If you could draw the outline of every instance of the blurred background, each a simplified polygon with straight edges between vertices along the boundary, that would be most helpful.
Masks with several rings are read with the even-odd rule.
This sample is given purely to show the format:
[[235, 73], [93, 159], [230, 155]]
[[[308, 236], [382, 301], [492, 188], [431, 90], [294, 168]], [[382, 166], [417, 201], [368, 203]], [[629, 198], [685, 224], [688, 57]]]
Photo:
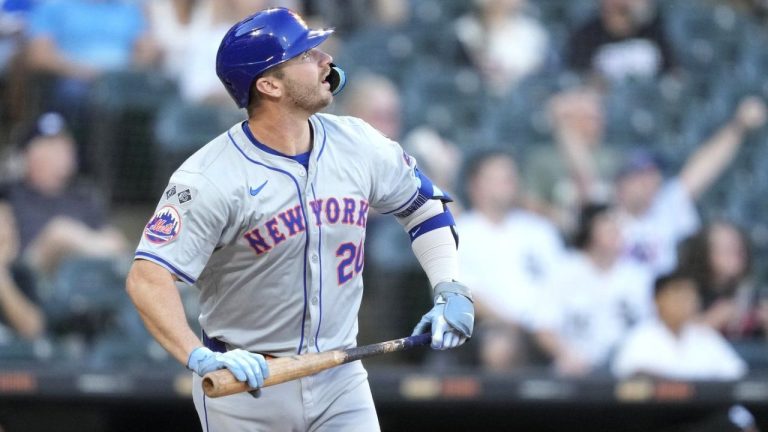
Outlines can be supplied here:
[[[460, 237], [462, 280], [473, 289], [478, 314], [474, 338], [458, 350], [447, 352], [412, 351], [366, 361], [383, 430], [767, 431], [768, 427], [768, 133], [765, 101], [768, 96], [768, 1], [757, 0], [3, 0], [0, 9], [0, 431], [141, 431], [201, 430], [190, 397], [190, 374], [150, 338], [124, 291], [124, 279], [141, 234], [173, 170], [202, 145], [243, 119], [214, 73], [216, 49], [228, 27], [256, 10], [281, 5], [301, 12], [312, 26], [337, 28], [323, 47], [348, 74], [348, 86], [326, 111], [360, 117], [403, 145], [433, 182], [451, 194]], [[406, 336], [431, 303], [427, 280], [410, 251], [408, 237], [393, 218], [370, 215], [366, 248], [365, 294], [359, 317], [360, 345]], [[197, 289], [179, 284], [191, 325], [197, 329]]]

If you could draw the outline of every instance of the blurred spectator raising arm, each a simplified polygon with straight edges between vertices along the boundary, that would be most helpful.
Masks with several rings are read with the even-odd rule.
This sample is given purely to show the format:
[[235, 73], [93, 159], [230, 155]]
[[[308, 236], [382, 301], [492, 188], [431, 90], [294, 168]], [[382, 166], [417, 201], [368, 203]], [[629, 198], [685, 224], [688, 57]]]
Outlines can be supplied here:
[[700, 220], [694, 203], [722, 173], [736, 155], [745, 138], [746, 133], [765, 124], [765, 105], [760, 99], [749, 97], [742, 100], [731, 121], [722, 127], [688, 158], [678, 175], [665, 183], [658, 160], [648, 152], [638, 151], [631, 153], [617, 175], [616, 184], [616, 201], [622, 213], [623, 231], [628, 241], [627, 254], [634, 259], [651, 267], [656, 274], [672, 271], [676, 263], [676, 250], [678, 243], [699, 229]]
[[745, 134], [764, 125], [766, 121], [766, 105], [759, 97], [747, 97], [741, 100], [732, 118], [723, 126], [692, 155], [687, 160], [679, 175], [682, 183], [693, 200], [698, 199], [721, 174], [733, 160], [745, 138]]
[[580, 208], [590, 202], [603, 202], [610, 197], [611, 189], [610, 180], [618, 166], [620, 159], [618, 151], [603, 141], [606, 121], [602, 97], [595, 89], [585, 86], [573, 88], [556, 94], [549, 99], [548, 108], [553, 128], [554, 145], [537, 146], [532, 149], [525, 171], [528, 192], [526, 204], [555, 222], [562, 231], [568, 234], [573, 232], [576, 222], [575, 218]]

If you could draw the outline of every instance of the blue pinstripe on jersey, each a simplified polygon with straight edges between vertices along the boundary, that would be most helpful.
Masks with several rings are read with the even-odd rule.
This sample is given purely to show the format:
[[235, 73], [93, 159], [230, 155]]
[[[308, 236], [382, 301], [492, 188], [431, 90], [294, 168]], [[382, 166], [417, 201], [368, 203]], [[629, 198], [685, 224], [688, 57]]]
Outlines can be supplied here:
[[323, 136], [323, 140], [316, 160], [319, 161], [319, 159], [323, 153], [324, 149], [325, 149], [326, 141], [327, 136], [325, 126], [321, 118], [319, 117], [314, 116], [312, 117], [316, 118], [322, 129]]
[[[230, 141], [235, 148], [241, 153], [244, 158], [250, 162], [264, 167], [273, 171], [287, 175], [293, 181], [296, 188], [302, 211], [302, 215], [304, 219], [306, 227], [309, 227], [309, 222], [307, 219], [302, 197], [301, 189], [298, 182], [292, 174], [282, 169], [270, 166], [250, 158], [237, 144], [233, 138], [229, 130], [227, 134]], [[309, 233], [305, 231], [304, 261], [303, 294], [304, 299], [301, 330], [300, 342], [297, 349], [297, 354], [301, 354], [301, 349], [303, 345], [305, 322], [306, 324], [307, 304], [307, 261], [309, 242]], [[258, 146], [256, 148], [262, 148]]]
[[[318, 225], [318, 245], [319, 267], [320, 271], [319, 276], [320, 284], [318, 296], [319, 316], [318, 323], [315, 336], [315, 346], [318, 352], [320, 352], [319, 346], [318, 344], [320, 327], [322, 323], [322, 279], [323, 281], [322, 272], [323, 267], [322, 264], [322, 226]], [[317, 200], [314, 188], [314, 182], [311, 186], [313, 196], [313, 200]]]

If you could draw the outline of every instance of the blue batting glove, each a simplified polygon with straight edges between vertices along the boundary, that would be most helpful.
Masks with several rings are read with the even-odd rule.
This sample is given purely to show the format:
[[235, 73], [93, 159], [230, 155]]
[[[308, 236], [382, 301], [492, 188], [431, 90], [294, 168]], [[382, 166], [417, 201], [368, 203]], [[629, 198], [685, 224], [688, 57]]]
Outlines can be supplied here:
[[233, 374], [238, 381], [247, 381], [249, 386], [254, 389], [258, 389], [263, 385], [264, 381], [269, 375], [268, 366], [265, 359], [262, 355], [249, 352], [241, 349], [237, 349], [223, 353], [214, 352], [206, 347], [199, 347], [192, 351], [187, 362], [187, 367], [202, 377], [206, 374], [213, 371], [226, 368]]
[[[421, 334], [431, 330], [432, 337], [431, 348], [441, 350], [453, 348], [460, 346], [472, 335], [474, 323], [474, 308], [471, 300], [466, 296], [457, 292], [442, 290], [446, 288], [438, 284], [435, 289], [439, 293], [435, 299], [435, 304], [429, 312], [424, 315], [414, 329], [412, 335]], [[456, 291], [470, 293], [465, 287], [455, 282], [445, 283], [461, 288]]]

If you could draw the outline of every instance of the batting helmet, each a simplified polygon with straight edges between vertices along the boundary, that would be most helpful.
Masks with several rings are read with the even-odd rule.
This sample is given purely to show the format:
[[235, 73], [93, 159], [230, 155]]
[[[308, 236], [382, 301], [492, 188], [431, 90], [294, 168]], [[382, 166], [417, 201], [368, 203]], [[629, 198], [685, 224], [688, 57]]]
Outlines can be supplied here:
[[293, 11], [283, 8], [272, 8], [254, 14], [234, 25], [223, 38], [217, 53], [216, 68], [217, 74], [231, 96], [240, 108], [248, 107], [249, 93], [255, 79], [268, 69], [293, 58], [325, 41], [334, 30], [330, 29], [309, 29], [301, 17]]

